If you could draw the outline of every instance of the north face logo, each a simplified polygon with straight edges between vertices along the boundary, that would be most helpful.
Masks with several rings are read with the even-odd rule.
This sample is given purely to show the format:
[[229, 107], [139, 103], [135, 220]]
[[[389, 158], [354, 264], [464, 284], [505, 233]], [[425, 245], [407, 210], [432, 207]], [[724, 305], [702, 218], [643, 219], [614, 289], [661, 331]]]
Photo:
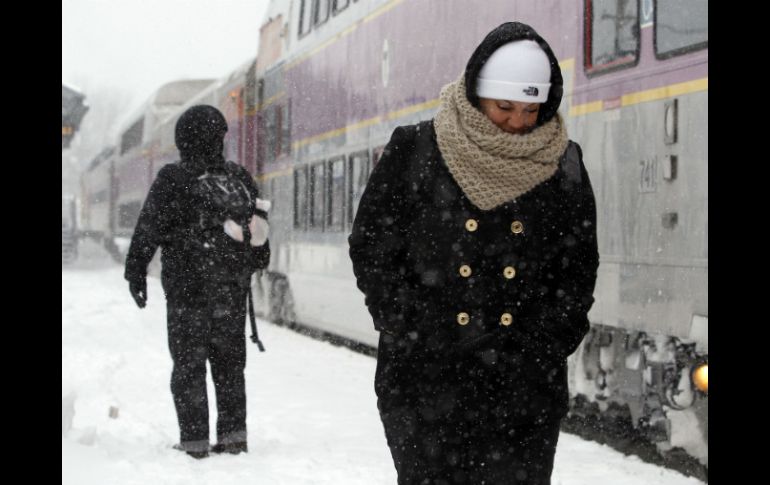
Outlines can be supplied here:
[[538, 96], [539, 91], [536, 87], [532, 86], [531, 86], [524, 90], [523, 89], [524, 94], [528, 95], [529, 96]]

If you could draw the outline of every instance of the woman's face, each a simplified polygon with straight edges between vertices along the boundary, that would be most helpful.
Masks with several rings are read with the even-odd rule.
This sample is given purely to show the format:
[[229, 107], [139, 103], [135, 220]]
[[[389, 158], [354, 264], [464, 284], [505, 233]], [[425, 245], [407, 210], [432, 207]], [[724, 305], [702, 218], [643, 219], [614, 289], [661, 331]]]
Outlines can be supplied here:
[[497, 126], [501, 129], [509, 133], [522, 135], [530, 132], [535, 128], [541, 103], [529, 103], [503, 100], [484, 98], [480, 98], [481, 111]]

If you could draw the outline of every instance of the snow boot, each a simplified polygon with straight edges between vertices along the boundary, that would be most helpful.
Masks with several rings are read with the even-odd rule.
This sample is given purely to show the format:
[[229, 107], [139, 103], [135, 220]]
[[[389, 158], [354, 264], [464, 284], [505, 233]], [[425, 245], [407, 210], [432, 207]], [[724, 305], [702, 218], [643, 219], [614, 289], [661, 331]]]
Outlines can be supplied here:
[[236, 442], [232, 443], [224, 443], [226, 444], [219, 443], [214, 445], [211, 449], [212, 452], [220, 454], [221, 453], [238, 454], [242, 452], [248, 452], [247, 443], [245, 442]]

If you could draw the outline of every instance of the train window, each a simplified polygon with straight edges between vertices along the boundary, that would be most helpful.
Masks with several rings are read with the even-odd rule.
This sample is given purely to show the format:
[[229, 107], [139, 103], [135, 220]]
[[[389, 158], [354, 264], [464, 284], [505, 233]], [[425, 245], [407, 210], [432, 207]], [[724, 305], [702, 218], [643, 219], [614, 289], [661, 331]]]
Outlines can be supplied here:
[[324, 224], [324, 192], [325, 164], [323, 162], [315, 164], [311, 167], [310, 186], [310, 192], [311, 196], [310, 205], [310, 227], [314, 229], [323, 230]]
[[120, 153], [121, 155], [127, 152], [133, 148], [141, 145], [144, 125], [144, 118], [141, 118], [132, 125], [121, 137], [121, 149]]
[[70, 199], [62, 199], [62, 229], [73, 229], [75, 226], [74, 207], [72, 204], [75, 202]]
[[350, 0], [332, 0], [333, 2], [333, 11], [335, 15], [343, 10], [349, 6]]
[[89, 195], [88, 199], [87, 199], [89, 203], [93, 204], [97, 204], [107, 202], [108, 198], [108, 193], [107, 189], [104, 189]]
[[314, 0], [300, 0], [300, 8], [298, 30], [298, 37], [302, 37], [309, 33], [311, 29], [312, 7]]
[[271, 162], [275, 160], [279, 151], [279, 143], [280, 141], [276, 136], [278, 120], [278, 111], [276, 106], [270, 106], [265, 109], [264, 114], [265, 137], [264, 141], [265, 149], [265, 158], [267, 162]]
[[654, 9], [655, 20], [654, 25], [654, 34], [655, 54], [658, 59], [663, 59], [708, 47], [708, 0], [657, 0]]
[[342, 231], [343, 229], [345, 215], [344, 208], [345, 182], [344, 156], [328, 161], [328, 197], [327, 202], [328, 206], [327, 215], [328, 213], [327, 221], [329, 230], [334, 231]]
[[280, 125], [281, 129], [280, 133], [281, 139], [280, 150], [280, 154], [286, 155], [290, 155], [290, 114], [289, 105], [285, 104], [280, 107]]
[[288, 155], [290, 152], [290, 123], [287, 105], [268, 106], [264, 111], [264, 119], [265, 135], [264, 139], [265, 149], [265, 157], [266, 161], [271, 162], [283, 155]]
[[330, 11], [330, 0], [315, 0], [314, 5], [314, 25], [319, 25], [324, 23], [328, 20]]
[[139, 201], [135, 201], [119, 205], [118, 210], [118, 224], [120, 228], [127, 228], [134, 229], [138, 220], [139, 214], [143, 203]]
[[269, 190], [268, 194], [261, 196], [266, 198], [272, 202], [271, 210], [274, 211], [277, 209], [278, 197], [276, 196], [278, 189], [278, 178], [272, 178], [268, 186]]
[[348, 222], [352, 224], [357, 209], [368, 179], [369, 173], [369, 160], [368, 151], [363, 151], [350, 155], [348, 171], [349, 176], [348, 191]]
[[584, 56], [585, 70], [588, 75], [608, 72], [637, 65], [639, 57], [639, 0], [586, 0], [585, 5], [585, 33]]
[[301, 167], [294, 170], [294, 229], [306, 230], [307, 226], [308, 212], [309, 214], [307, 172], [307, 167]]

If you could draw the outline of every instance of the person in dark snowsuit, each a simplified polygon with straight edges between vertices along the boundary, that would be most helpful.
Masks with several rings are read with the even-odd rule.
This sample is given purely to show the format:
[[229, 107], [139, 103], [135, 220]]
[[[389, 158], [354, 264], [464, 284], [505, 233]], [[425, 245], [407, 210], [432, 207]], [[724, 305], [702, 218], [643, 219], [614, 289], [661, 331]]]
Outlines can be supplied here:
[[[246, 403], [244, 372], [246, 360], [245, 335], [246, 300], [251, 275], [256, 269], [266, 267], [270, 256], [265, 212], [256, 208], [258, 189], [250, 174], [242, 167], [223, 158], [223, 150], [227, 123], [222, 114], [213, 106], [199, 105], [190, 108], [181, 115], [175, 127], [175, 142], [182, 160], [162, 167], [152, 185], [142, 208], [131, 242], [125, 265], [125, 274], [131, 294], [141, 309], [147, 301], [146, 280], [147, 267], [157, 248], [161, 247], [161, 280], [167, 303], [168, 342], [173, 364], [171, 385], [180, 431], [180, 443], [175, 447], [196, 458], [207, 457], [209, 452], [209, 421], [206, 385], [206, 360], [210, 363], [217, 401], [217, 444], [210, 449], [215, 452], [247, 452]], [[228, 243], [214, 247], [203, 244], [202, 227], [207, 203], [196, 189], [198, 176], [215, 171], [231, 171], [247, 189], [254, 204], [249, 245], [238, 242], [223, 235]], [[222, 265], [229, 258], [238, 265]]]
[[563, 82], [558, 62], [548, 44], [528, 25], [510, 21], [491, 31], [472, 55], [462, 76], [442, 89], [440, 108], [433, 120], [396, 128], [364, 191], [349, 240], [354, 272], [379, 335], [375, 385], [379, 409], [400, 484], [549, 484], [560, 423], [568, 408], [567, 357], [575, 351], [589, 328], [587, 314], [591, 306], [598, 265], [595, 200], [579, 146], [568, 139], [563, 118], [558, 114]]

